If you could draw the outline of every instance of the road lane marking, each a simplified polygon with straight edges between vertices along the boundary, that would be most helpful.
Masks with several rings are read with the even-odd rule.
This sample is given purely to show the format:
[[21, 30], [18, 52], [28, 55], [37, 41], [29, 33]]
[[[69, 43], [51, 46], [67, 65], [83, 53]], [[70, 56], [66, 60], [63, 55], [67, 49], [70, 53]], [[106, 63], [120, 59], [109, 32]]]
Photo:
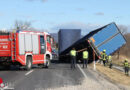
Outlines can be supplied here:
[[30, 71], [25, 74], [26, 76], [33, 72], [35, 70], [32, 70]]
[[80, 66], [81, 65], [77, 64], [78, 67], [81, 72], [86, 79], [87, 77], [87, 75], [86, 74]]
[[10, 90], [14, 90], [14, 88], [11, 88], [7, 86], [6, 86], [2, 89], [0, 90], [6, 90], [4, 89]]

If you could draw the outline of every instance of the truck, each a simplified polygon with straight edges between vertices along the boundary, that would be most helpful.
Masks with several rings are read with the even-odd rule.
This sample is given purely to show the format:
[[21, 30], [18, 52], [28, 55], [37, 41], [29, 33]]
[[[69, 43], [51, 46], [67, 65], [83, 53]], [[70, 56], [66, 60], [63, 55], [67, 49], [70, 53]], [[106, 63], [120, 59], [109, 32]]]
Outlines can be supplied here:
[[45, 32], [31, 31], [22, 30], [18, 30], [15, 32], [9, 32], [5, 34], [0, 34], [0, 65], [8, 66], [13, 65], [17, 65], [24, 66], [26, 70], [30, 70], [31, 69], [33, 64], [38, 64], [39, 66], [43, 66], [47, 68], [48, 68], [50, 64], [50, 60], [52, 59], [52, 55], [51, 40], [51, 35], [49, 33]]
[[59, 46], [58, 44], [59, 48], [58, 52], [59, 50], [59, 54], [65, 53], [64, 52], [65, 50], [77, 41], [81, 38], [81, 29], [60, 29], [58, 33], [58, 40]]
[[60, 61], [66, 61], [67, 60], [68, 61], [69, 60], [67, 56], [67, 59], [66, 56], [64, 58], [65, 53], [66, 54], [66, 50], [71, 46], [77, 41], [81, 38], [81, 29], [60, 29], [58, 33], [58, 52], [59, 56], [58, 57]]
[[[126, 40], [121, 32], [117, 26], [114, 22], [113, 22], [109, 24], [95, 30], [94, 30], [87, 34], [85, 36], [78, 40], [73, 44], [65, 50], [62, 52], [65, 52], [60, 55], [60, 56], [64, 58], [67, 57], [65, 58], [69, 57], [67, 55], [73, 47], [76, 48], [77, 51], [87, 50], [86, 49], [89, 51], [89, 62], [92, 62], [93, 60], [97, 60], [101, 58], [101, 53], [104, 49], [106, 50], [106, 54], [109, 55], [111, 55], [118, 50], [124, 45], [126, 44]], [[82, 52], [79, 52], [77, 55], [77, 60], [82, 60]]]

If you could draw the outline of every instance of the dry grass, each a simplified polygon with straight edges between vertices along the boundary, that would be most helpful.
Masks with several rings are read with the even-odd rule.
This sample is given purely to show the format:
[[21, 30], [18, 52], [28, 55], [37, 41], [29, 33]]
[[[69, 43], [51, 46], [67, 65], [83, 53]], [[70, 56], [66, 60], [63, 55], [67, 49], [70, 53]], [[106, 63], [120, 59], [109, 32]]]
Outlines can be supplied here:
[[125, 57], [130, 57], [130, 51], [129, 53], [130, 49], [130, 46], [129, 48], [130, 44], [130, 33], [128, 33], [123, 36], [125, 37], [127, 42], [126, 43], [120, 50], [120, 54], [123, 55], [127, 56]]
[[121, 54], [119, 59], [117, 59], [117, 55], [113, 55], [115, 56], [112, 56], [113, 64], [118, 65], [123, 67], [124, 60], [127, 58], [129, 63], [130, 63], [130, 58], [127, 57], [123, 55], [122, 56]]
[[104, 67], [103, 65], [98, 64], [96, 65], [97, 67], [98, 72], [99, 71], [105, 75], [113, 81], [117, 83], [119, 83], [125, 85], [130, 86], [130, 76], [128, 76], [124, 75], [124, 73], [119, 71], [115, 69], [109, 69], [108, 67]]

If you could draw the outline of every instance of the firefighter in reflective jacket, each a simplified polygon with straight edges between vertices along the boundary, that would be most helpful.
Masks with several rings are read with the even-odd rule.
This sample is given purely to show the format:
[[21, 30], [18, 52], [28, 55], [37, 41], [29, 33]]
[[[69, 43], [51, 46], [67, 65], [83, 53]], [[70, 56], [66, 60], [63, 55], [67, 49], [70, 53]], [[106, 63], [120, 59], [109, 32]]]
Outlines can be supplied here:
[[102, 55], [102, 60], [105, 67], [106, 65], [106, 58], [107, 60], [106, 50], [103, 50], [101, 57]]
[[71, 69], [75, 69], [76, 59], [76, 51], [74, 47], [70, 52], [71, 60]]
[[85, 64], [86, 68], [87, 68], [88, 60], [88, 51], [86, 49], [85, 52], [84, 50], [82, 54], [83, 56], [83, 69]]
[[99, 63], [102, 64], [102, 52], [100, 53], [101, 57], [99, 59]]
[[110, 54], [108, 57], [109, 68], [111, 69], [112, 67], [112, 58]]
[[127, 59], [125, 59], [124, 64], [125, 74], [128, 75], [129, 75], [129, 70], [130, 66]]

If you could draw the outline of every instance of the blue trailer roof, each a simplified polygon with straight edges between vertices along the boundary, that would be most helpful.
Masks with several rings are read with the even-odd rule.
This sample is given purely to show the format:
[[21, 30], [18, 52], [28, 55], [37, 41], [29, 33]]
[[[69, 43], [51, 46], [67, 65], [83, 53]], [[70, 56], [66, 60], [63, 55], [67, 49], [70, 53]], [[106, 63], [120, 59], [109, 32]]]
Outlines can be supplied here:
[[93, 43], [95, 48], [97, 49], [98, 53], [99, 53], [105, 49], [107, 54], [108, 55], [109, 55], [116, 51], [117, 50], [126, 43], [126, 41], [124, 37], [118, 28], [115, 23], [112, 23], [108, 25], [100, 31], [89, 38], [89, 39], [92, 38], [93, 38], [94, 42]]
[[121, 34], [119, 34], [112, 39], [105, 43], [99, 47], [98, 48], [98, 49], [100, 52], [104, 50], [102, 49], [106, 49], [106, 54], [109, 55], [116, 51], [117, 50], [123, 45], [127, 42], [123, 39]]
[[117, 33], [119, 32], [115, 25], [116, 24], [111, 23], [113, 24], [111, 24], [104, 28], [93, 36], [93, 37], [95, 40], [95, 45], [97, 46], [101, 43], [107, 39], [111, 36], [112, 36]]

